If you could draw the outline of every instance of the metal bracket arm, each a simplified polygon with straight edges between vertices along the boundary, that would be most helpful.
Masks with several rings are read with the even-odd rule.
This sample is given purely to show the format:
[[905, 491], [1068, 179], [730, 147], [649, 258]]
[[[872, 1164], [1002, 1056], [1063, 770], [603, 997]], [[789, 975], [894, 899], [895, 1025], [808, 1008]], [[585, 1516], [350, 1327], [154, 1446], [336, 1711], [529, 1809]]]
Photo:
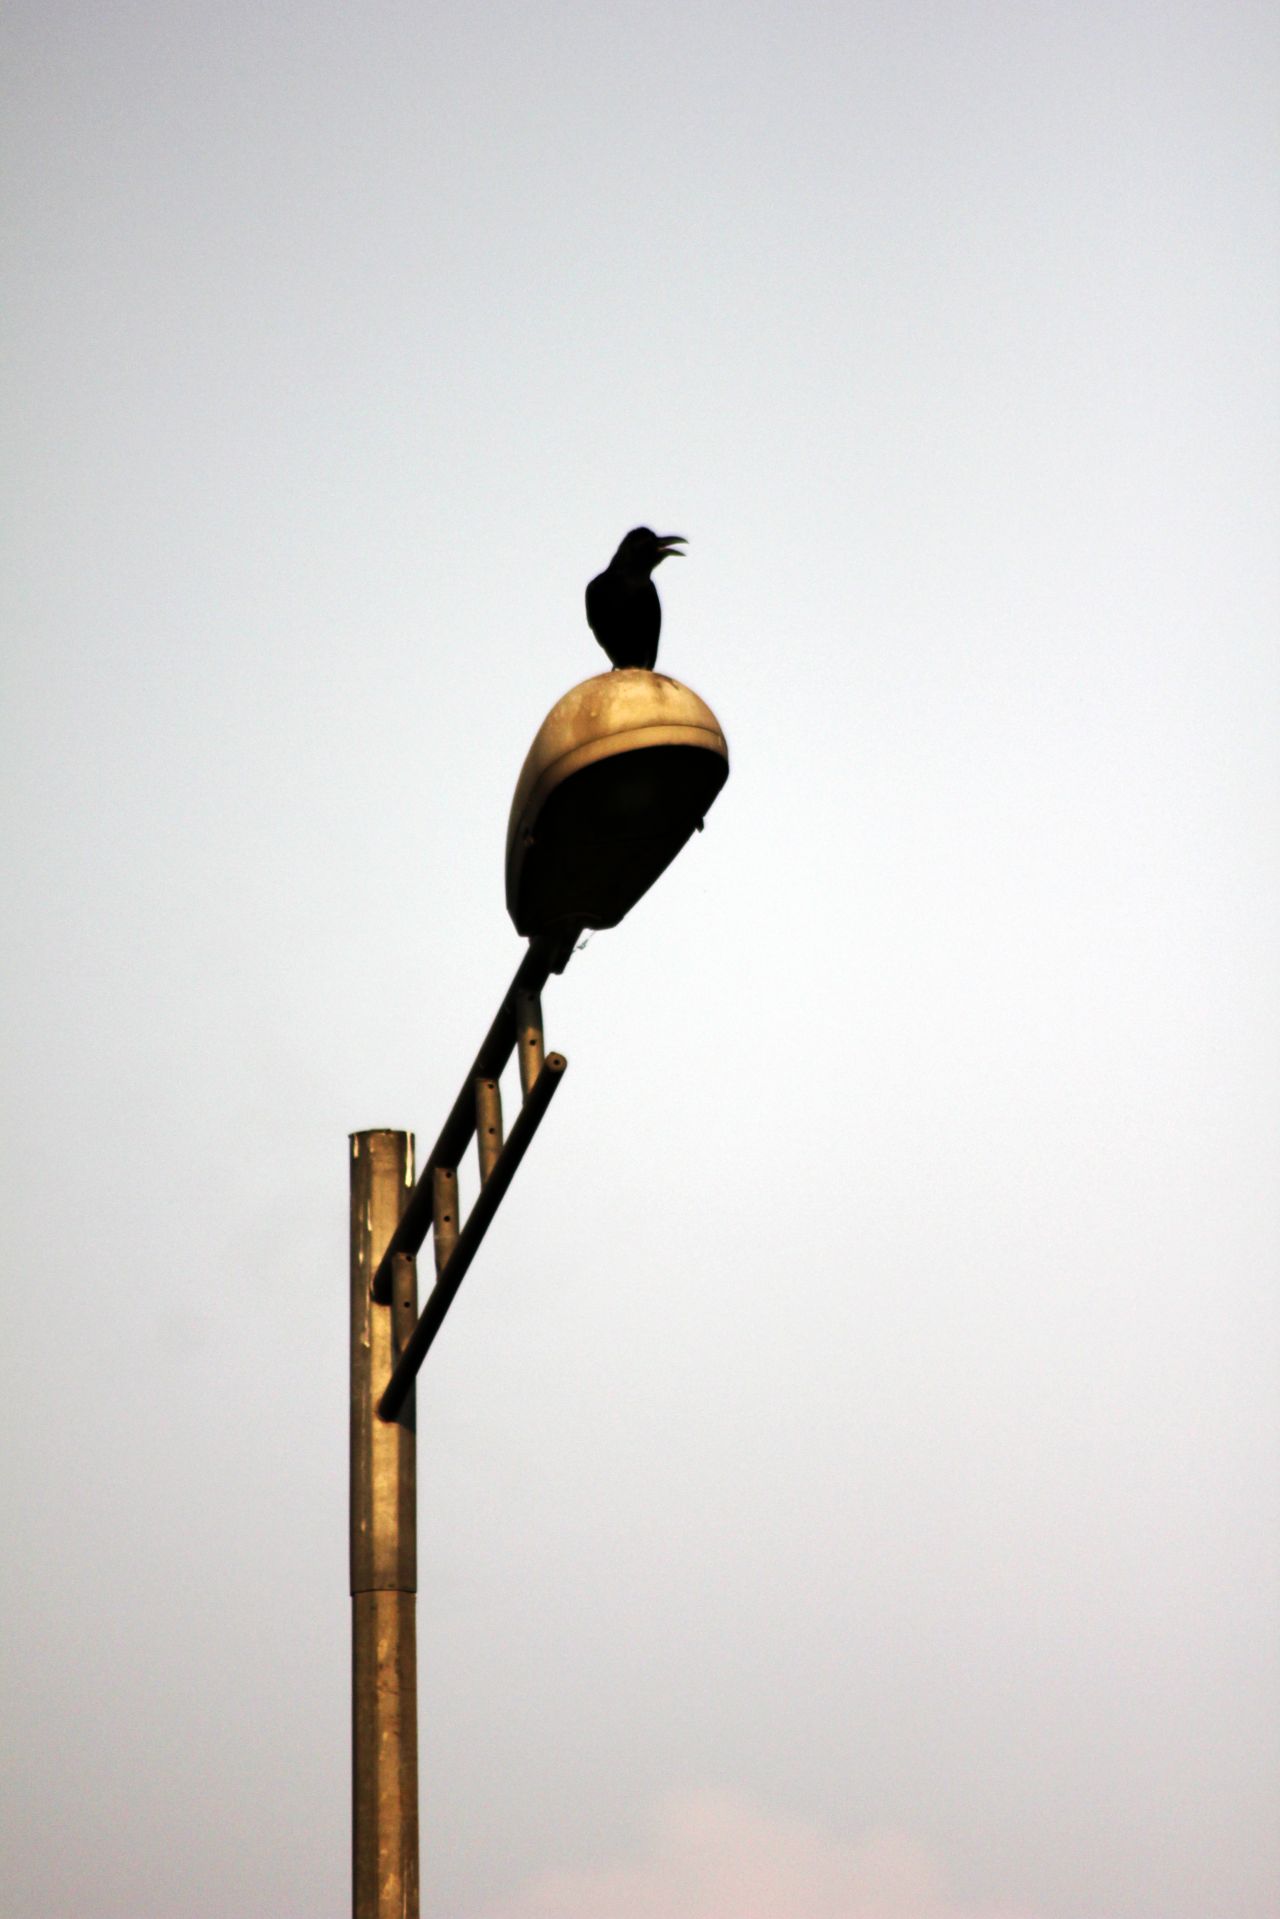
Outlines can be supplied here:
[[564, 938], [543, 937], [532, 939], [428, 1159], [424, 1164], [389, 1243], [374, 1274], [371, 1286], [373, 1300], [386, 1305], [391, 1300], [392, 1264], [397, 1253], [417, 1254], [432, 1226], [435, 1169], [457, 1168], [471, 1141], [476, 1127], [476, 1080], [499, 1078], [516, 1046], [518, 1016], [523, 1002], [538, 994], [551, 973], [562, 971], [568, 959]]
[[568, 1065], [563, 1055], [548, 1053], [488, 1177], [481, 1188], [470, 1213], [401, 1352], [376, 1409], [380, 1420], [395, 1422], [434, 1339]]

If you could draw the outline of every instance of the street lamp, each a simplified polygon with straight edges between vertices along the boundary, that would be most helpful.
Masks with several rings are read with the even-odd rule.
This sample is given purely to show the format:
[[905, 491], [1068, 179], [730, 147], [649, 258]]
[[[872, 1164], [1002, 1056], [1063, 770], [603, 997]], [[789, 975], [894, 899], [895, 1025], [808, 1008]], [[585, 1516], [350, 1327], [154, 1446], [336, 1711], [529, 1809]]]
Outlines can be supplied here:
[[518, 932], [533, 936], [615, 926], [656, 879], [700, 825], [728, 775], [728, 748], [713, 712], [696, 694], [675, 680], [641, 669], [623, 669], [599, 675], [573, 688], [553, 708], [536, 734], [518, 781], [510, 815], [506, 862], [507, 906]]
[[[527, 949], [427, 1162], [415, 1181], [413, 1135], [380, 1128], [351, 1135], [350, 1573], [353, 1604], [353, 1912], [356, 1919], [416, 1919], [419, 1912], [416, 1665], [416, 1444], [414, 1379], [566, 1069], [564, 1057], [544, 1050], [540, 992], [550, 974], [564, 971], [581, 930], [616, 926], [700, 826], [729, 773], [726, 741], [712, 711], [693, 691], [664, 675], [631, 667], [596, 676], [571, 689], [548, 714], [530, 748], [513, 797], [506, 852], [507, 906]], [[499, 1081], [513, 1051], [518, 1051], [522, 1105], [504, 1141]], [[460, 1217], [457, 1167], [476, 1138], [480, 1188], [465, 1223]], [[419, 1313], [415, 1258], [429, 1231], [433, 1238], [435, 1283]]]

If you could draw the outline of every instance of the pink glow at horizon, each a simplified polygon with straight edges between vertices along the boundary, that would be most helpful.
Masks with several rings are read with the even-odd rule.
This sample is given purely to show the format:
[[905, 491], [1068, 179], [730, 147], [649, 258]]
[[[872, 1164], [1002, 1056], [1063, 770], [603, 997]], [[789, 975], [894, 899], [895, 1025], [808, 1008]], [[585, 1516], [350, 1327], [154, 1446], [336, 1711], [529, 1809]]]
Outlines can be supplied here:
[[895, 1830], [872, 1833], [855, 1842], [842, 1841], [807, 1820], [780, 1817], [731, 1794], [704, 1791], [672, 1796], [659, 1807], [649, 1824], [647, 1846], [628, 1859], [543, 1874], [507, 1899], [484, 1905], [465, 1919], [1045, 1919], [1027, 1907], [958, 1902], [946, 1894], [935, 1863], [919, 1844]]

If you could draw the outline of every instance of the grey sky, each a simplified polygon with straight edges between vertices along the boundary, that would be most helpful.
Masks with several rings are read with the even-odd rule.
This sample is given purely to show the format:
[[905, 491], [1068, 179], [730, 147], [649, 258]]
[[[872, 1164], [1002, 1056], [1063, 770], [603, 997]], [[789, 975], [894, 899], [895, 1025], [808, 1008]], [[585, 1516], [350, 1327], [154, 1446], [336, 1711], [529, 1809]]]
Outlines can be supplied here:
[[582, 618], [581, 587], [637, 520], [687, 534], [689, 558], [663, 568], [663, 666], [708, 698], [728, 732], [734, 771], [706, 829], [622, 929], [596, 937], [547, 994], [548, 1037], [572, 1067], [420, 1388], [424, 1911], [434, 1919], [1272, 1919], [1280, 1905], [1277, 908], [1277, 30], [1274, 9], [1235, 4], [553, 7], [20, 4], [6, 25], [5, 937], [10, 1023], [5, 1110], [5, 1822], [0, 1908], [17, 1919], [341, 1914], [347, 1897], [346, 1134], [373, 1125], [435, 1132], [520, 952], [501, 899], [505, 813], [527, 743], [553, 700], [604, 663]]

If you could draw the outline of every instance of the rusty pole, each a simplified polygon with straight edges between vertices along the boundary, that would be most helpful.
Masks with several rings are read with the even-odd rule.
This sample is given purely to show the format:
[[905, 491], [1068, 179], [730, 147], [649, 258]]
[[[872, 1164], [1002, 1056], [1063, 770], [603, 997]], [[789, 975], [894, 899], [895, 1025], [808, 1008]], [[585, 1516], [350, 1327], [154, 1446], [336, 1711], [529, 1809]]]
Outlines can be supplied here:
[[415, 1262], [402, 1253], [391, 1260], [390, 1299], [383, 1305], [372, 1298], [372, 1277], [383, 1258], [414, 1184], [414, 1145], [411, 1133], [375, 1130], [351, 1135], [350, 1191], [351, 1242], [350, 1580], [353, 1605], [352, 1708], [353, 1752], [353, 1919], [419, 1919], [419, 1885], [416, 1669], [416, 1456], [415, 1399], [411, 1387], [393, 1423], [377, 1418], [376, 1407], [417, 1314]]

